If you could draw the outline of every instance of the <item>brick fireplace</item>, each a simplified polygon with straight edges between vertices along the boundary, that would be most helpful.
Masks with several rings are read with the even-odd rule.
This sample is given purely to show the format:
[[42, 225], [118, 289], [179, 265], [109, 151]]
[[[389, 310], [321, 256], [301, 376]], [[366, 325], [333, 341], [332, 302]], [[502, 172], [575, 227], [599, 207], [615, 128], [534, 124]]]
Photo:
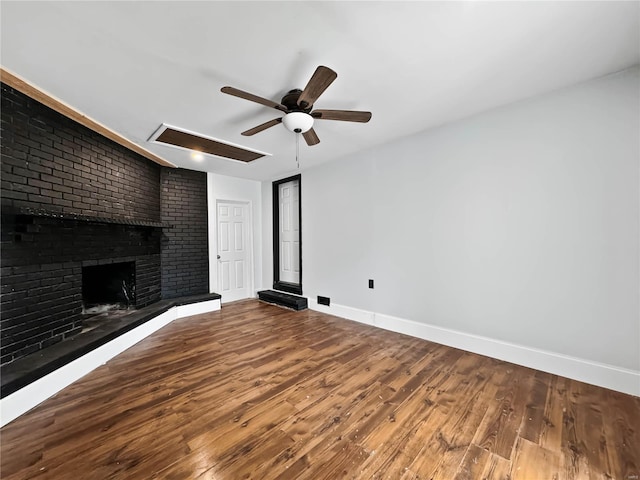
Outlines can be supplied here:
[[[1, 333], [0, 363], [5, 364], [72, 337], [82, 331], [88, 305], [113, 302], [131, 308], [144, 307], [164, 298], [208, 293], [208, 263], [206, 173], [162, 167], [62, 115], [2, 83], [2, 183], [0, 194], [2, 205], [2, 226], [0, 320]], [[115, 299], [88, 296], [87, 283], [92, 280], [95, 290], [114, 290]], [[113, 274], [111, 280], [100, 286], [101, 278]]]

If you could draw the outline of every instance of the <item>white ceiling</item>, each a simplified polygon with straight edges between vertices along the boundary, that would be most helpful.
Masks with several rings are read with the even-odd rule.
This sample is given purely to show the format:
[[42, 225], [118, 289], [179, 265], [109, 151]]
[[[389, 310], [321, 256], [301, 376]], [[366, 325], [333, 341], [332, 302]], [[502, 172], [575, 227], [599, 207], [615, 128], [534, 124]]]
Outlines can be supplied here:
[[[295, 170], [295, 135], [279, 125], [251, 137], [241, 137], [240, 132], [280, 115], [276, 110], [219, 92], [226, 84], [277, 101], [291, 88], [303, 88], [317, 66], [325, 65], [337, 71], [338, 77], [316, 103], [315, 108], [371, 110], [374, 118], [367, 124], [317, 120], [315, 129], [322, 143], [311, 147], [300, 141], [300, 164], [303, 169], [495, 107], [640, 64], [640, 2], [626, 2], [273, 2], [118, 2], [21, 2], [1, 1], [1, 66], [138, 144], [181, 167], [259, 180], [278, 178]], [[273, 154], [248, 164], [208, 156], [199, 164], [182, 150], [146, 142], [162, 122]]]

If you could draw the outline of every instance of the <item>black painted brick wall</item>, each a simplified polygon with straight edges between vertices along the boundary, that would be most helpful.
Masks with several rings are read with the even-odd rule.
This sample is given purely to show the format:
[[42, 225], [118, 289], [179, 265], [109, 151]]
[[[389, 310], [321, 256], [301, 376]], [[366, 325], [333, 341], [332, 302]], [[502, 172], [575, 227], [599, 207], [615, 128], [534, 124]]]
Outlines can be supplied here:
[[160, 166], [86, 128], [2, 83], [1, 117], [2, 191], [2, 206], [21, 207], [92, 216], [121, 219], [159, 221], [160, 216]]
[[161, 203], [162, 221], [173, 226], [163, 231], [162, 259], [162, 297], [169, 298], [209, 292], [208, 247], [207, 182], [206, 173], [187, 170], [163, 169], [161, 175]]
[[[6, 363], [57, 342], [78, 332], [82, 324], [81, 276], [83, 266], [115, 262], [136, 261], [136, 305], [140, 307], [161, 299], [209, 292], [208, 259], [206, 173], [164, 168], [82, 126], [2, 83], [1, 126], [2, 182], [0, 192], [2, 207], [2, 224], [0, 320], [0, 363]], [[119, 220], [162, 221], [172, 224], [173, 228], [161, 230], [157, 228], [23, 215], [14, 213], [22, 208]]]
[[137, 306], [144, 306], [160, 299], [161, 233], [157, 228], [58, 219], [14, 214], [22, 208], [121, 220], [141, 220], [155, 222], [160, 221], [160, 166], [84, 127], [2, 83], [1, 118], [1, 165], [2, 241], [0, 257], [1, 274], [0, 360], [2, 364], [46, 347], [78, 332], [82, 324], [81, 276], [82, 266], [123, 261], [136, 261]]

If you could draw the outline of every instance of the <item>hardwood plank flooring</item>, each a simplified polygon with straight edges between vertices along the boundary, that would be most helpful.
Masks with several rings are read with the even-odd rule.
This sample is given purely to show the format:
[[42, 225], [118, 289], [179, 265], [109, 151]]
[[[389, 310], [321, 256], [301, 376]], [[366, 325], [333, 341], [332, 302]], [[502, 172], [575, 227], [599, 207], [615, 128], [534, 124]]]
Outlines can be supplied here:
[[616, 392], [308, 310], [296, 312], [251, 300], [224, 305], [221, 311], [177, 320], [0, 430], [1, 479], [172, 479], [227, 480], [250, 479], [552, 480], [640, 480], [640, 398]]

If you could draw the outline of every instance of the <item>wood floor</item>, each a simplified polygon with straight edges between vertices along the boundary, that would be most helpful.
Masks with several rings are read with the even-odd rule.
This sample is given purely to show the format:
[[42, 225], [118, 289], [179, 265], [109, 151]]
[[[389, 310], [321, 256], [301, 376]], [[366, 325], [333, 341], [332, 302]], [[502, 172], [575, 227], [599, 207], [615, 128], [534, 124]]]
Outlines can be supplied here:
[[225, 305], [221, 311], [177, 320], [0, 430], [2, 479], [207, 479], [211, 480], [266, 479], [508, 479], [512, 480], [565, 479], [640, 480], [640, 398], [619, 393], [311, 311], [293, 312], [252, 300]]

